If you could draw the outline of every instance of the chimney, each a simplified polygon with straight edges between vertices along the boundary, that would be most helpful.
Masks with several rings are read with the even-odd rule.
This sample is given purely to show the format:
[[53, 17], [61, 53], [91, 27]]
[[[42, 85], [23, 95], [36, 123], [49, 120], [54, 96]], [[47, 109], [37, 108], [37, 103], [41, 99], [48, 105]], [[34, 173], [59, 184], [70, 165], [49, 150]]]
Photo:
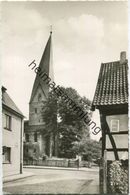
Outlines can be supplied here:
[[120, 53], [120, 64], [124, 64], [126, 61], [126, 53], [127, 52], [123, 51]]
[[2, 92], [2, 103], [4, 100], [4, 94], [7, 89], [6, 88], [2, 86], [1, 90]]

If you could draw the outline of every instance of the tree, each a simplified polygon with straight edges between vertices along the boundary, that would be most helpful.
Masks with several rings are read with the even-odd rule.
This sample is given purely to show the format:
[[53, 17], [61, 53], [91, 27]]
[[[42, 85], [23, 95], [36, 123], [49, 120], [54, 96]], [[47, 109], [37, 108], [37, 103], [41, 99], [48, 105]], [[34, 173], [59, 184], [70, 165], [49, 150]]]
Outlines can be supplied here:
[[43, 119], [45, 123], [46, 129], [46, 133], [48, 134], [52, 132], [55, 132], [57, 129], [57, 97], [54, 92], [55, 91], [50, 91], [47, 99], [44, 103], [44, 107], [42, 109], [42, 113]]
[[[79, 142], [83, 137], [85, 138], [89, 137], [89, 128], [80, 117], [78, 117], [77, 113], [71, 109], [61, 97], [59, 97], [58, 102], [58, 111], [61, 120], [58, 126], [59, 126], [59, 131], [61, 136], [60, 139], [60, 155], [63, 157], [71, 158], [76, 156], [75, 155], [72, 150], [73, 144], [75, 141]], [[71, 88], [67, 88], [61, 87], [62, 91], [70, 98], [75, 102], [78, 107], [79, 107], [84, 111], [88, 111], [90, 108], [90, 101], [88, 101], [84, 96], [83, 98], [79, 95], [75, 89]]]
[[[59, 154], [60, 156], [69, 158], [73, 157], [73, 153], [72, 149], [74, 141], [80, 141], [84, 136], [84, 139], [89, 137], [89, 128], [80, 117], [78, 117], [77, 113], [71, 109], [70, 108], [62, 97], [63, 94], [56, 95], [55, 91], [51, 91], [49, 94], [49, 97], [47, 101], [46, 101], [42, 112], [44, 121], [45, 121], [45, 125], [47, 130], [47, 133], [51, 133], [51, 131], [54, 135], [58, 135]], [[81, 108], [84, 112], [90, 110], [90, 107], [91, 103], [87, 98], [83, 97], [83, 98], [79, 95], [75, 89], [71, 88], [67, 88], [61, 87], [62, 92], [65, 94], [75, 102], [77, 106]], [[57, 115], [58, 117], [58, 124], [57, 122]]]
[[92, 161], [92, 159], [96, 160], [101, 157], [101, 146], [100, 142], [98, 142], [95, 140], [89, 139], [85, 139], [87, 140], [81, 140], [79, 143], [75, 142], [74, 141], [73, 147], [73, 151], [77, 154], [79, 154], [83, 156], [84, 160], [91, 161]]
[[[53, 156], [54, 155], [57, 156], [57, 148], [56, 144], [57, 130], [57, 97], [54, 92], [55, 91], [50, 91], [47, 99], [44, 103], [44, 107], [42, 109], [42, 114], [45, 125], [45, 128], [44, 133], [46, 136], [48, 141], [47, 152], [48, 155], [51, 156], [53, 152]], [[53, 147], [53, 151], [52, 150]]]

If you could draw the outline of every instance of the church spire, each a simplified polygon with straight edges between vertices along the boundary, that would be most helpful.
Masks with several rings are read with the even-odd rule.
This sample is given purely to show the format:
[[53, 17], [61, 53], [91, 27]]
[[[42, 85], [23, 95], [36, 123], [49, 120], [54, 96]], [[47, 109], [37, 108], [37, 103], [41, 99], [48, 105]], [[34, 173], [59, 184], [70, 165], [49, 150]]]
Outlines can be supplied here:
[[[51, 42], [52, 33], [52, 29], [51, 29], [49, 38], [48, 39], [47, 43], [44, 50], [41, 60], [39, 64], [39, 67], [41, 71], [42, 72], [46, 73], [49, 77], [50, 73], [50, 72], [52, 68], [51, 65], [52, 67], [51, 59], [52, 55], [51, 57], [51, 49], [52, 45], [51, 47], [52, 42], [51, 44], [52, 40]], [[39, 86], [41, 87], [44, 94], [46, 98], [47, 98], [49, 90], [49, 86], [42, 80], [38, 74], [37, 74], [35, 79], [32, 92], [30, 102], [31, 103], [37, 90]]]
[[50, 36], [52, 33], [52, 25], [50, 25]]

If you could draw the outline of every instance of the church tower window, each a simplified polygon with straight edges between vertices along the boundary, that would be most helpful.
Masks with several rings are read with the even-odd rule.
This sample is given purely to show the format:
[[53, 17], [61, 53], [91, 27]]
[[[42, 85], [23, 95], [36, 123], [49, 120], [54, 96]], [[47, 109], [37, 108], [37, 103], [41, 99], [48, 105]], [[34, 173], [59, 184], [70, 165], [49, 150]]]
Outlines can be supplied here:
[[35, 112], [37, 115], [37, 108], [35, 108]]
[[41, 101], [42, 99], [42, 97], [40, 93], [38, 96], [38, 101]]
[[37, 142], [37, 133], [35, 133], [34, 136], [34, 142]]

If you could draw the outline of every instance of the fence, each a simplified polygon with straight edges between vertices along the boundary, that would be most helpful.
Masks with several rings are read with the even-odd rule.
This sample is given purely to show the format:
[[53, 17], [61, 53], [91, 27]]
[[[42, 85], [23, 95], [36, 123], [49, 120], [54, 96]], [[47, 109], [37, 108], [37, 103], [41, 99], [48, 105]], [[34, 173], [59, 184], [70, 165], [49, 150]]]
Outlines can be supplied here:
[[44, 160], [40, 159], [39, 160], [29, 159], [31, 160], [27, 159], [29, 160], [24, 160], [24, 165], [30, 165], [43, 166], [58, 167], [89, 167], [89, 162], [85, 161], [81, 161], [79, 164], [79, 161], [74, 159], [75, 160], [69, 159], [57, 159], [59, 160], [53, 159], [48, 159]]

